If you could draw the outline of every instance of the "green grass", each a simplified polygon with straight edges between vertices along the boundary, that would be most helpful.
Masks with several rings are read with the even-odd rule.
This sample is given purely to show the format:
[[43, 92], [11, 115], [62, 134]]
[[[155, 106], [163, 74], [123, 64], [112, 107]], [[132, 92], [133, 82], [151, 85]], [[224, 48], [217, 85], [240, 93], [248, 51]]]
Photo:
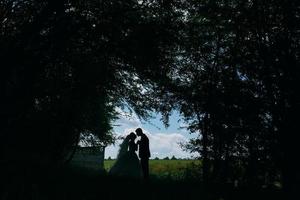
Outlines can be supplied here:
[[109, 171], [111, 167], [112, 167], [116, 160], [114, 159], [112, 160], [105, 160], [104, 163], [104, 169], [107, 171]]
[[[150, 160], [149, 163], [149, 168], [151, 177], [164, 178], [174, 179], [178, 180], [186, 178], [186, 176], [192, 176], [194, 170], [198, 171], [197, 170], [201, 163], [199, 160]], [[115, 160], [105, 160], [104, 163], [104, 167], [107, 172], [112, 167], [115, 162]]]

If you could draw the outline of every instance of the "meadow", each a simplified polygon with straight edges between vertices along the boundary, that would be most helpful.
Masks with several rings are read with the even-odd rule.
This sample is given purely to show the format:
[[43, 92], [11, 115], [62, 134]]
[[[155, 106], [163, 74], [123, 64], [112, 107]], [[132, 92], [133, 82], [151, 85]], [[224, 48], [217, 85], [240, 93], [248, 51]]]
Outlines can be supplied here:
[[[197, 172], [198, 172], [201, 165], [201, 161], [197, 160], [182, 159], [174, 160], [166, 160], [160, 159], [162, 160], [149, 160], [149, 167], [150, 175], [153, 179], [157, 178], [162, 179], [183, 180], [183, 179], [195, 177]], [[108, 172], [111, 167], [112, 167], [116, 160], [105, 160], [104, 163], [104, 169]]]
[[[259, 188], [235, 187], [230, 183], [212, 183], [204, 185], [201, 179], [201, 168], [202, 164], [200, 160], [185, 159], [169, 160], [159, 159], [161, 160], [149, 160], [150, 181], [145, 182], [137, 179], [133, 179], [126, 177], [117, 177], [109, 175], [109, 171], [116, 161], [115, 159], [106, 160], [103, 167], [92, 161], [83, 161], [73, 163], [59, 179], [59, 184], [61, 188], [66, 186], [71, 189], [65, 194], [72, 196], [72, 199], [99, 199], [100, 195], [104, 199], [130, 199], [132, 200], [144, 198], [143, 199], [183, 200], [192, 200], [196, 199], [211, 200], [218, 200], [222, 199], [235, 200], [243, 199], [247, 200], [258, 199], [264, 199], [282, 200], [282, 194], [280, 190]], [[65, 185], [60, 185], [63, 183], [60, 179], [66, 180]], [[132, 196], [132, 190], [136, 194]]]
[[[210, 200], [218, 200], [222, 199], [237, 200], [242, 199], [246, 200], [259, 199], [264, 199], [281, 200], [282, 198], [280, 191], [259, 189], [235, 188], [228, 184], [220, 184], [204, 185], [201, 181], [201, 161], [197, 160], [149, 160], [150, 179], [149, 182], [144, 182], [140, 180], [121, 177], [115, 177], [108, 175], [108, 171], [117, 160], [104, 160], [104, 169], [100, 169], [99, 166], [91, 162], [80, 163], [80, 166], [74, 167], [68, 170], [69, 177], [63, 179], [67, 180], [68, 187], [71, 188], [71, 195], [73, 199], [99, 199], [100, 195], [104, 199], [130, 199], [132, 200], [144, 198], [142, 199], [184, 200], [193, 200], [197, 199]], [[135, 195], [131, 195], [133, 190]]]
[[[17, 174], [16, 178], [12, 181], [5, 182], [4, 188], [3, 200], [14, 199], [22, 199], [17, 196], [24, 196], [28, 199], [35, 199], [48, 200], [53, 199], [64, 200], [68, 199], [77, 200], [115, 199], [122, 200], [128, 199], [135, 200], [154, 200], [158, 199], [167, 200], [193, 200], [197, 199], [206, 200], [241, 200], [265, 199], [279, 200], [283, 199], [280, 191], [261, 189], [248, 190], [247, 188], [235, 188], [229, 185], [204, 185], [199, 178], [202, 174], [193, 174], [200, 171], [201, 161], [195, 160], [150, 160], [150, 180], [146, 181], [124, 177], [115, 177], [111, 176], [107, 173], [116, 160], [104, 160], [105, 169], [95, 162], [77, 162], [63, 168], [59, 168], [52, 170], [38, 172], [42, 176], [37, 177], [33, 180], [26, 178], [18, 180], [23, 171], [13, 171]], [[24, 183], [26, 181], [31, 184], [25, 188]], [[14, 198], [5, 198], [10, 195]]]

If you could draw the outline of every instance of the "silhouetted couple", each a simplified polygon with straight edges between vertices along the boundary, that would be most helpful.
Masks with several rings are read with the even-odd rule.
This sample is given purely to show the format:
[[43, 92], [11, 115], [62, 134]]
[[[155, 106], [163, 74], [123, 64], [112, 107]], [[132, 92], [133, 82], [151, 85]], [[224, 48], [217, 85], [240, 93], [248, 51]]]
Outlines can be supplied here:
[[[144, 134], [141, 128], [135, 130], [136, 134], [132, 132], [128, 135], [126, 137], [120, 146], [119, 154], [118, 154], [116, 162], [110, 170], [110, 174], [118, 176], [123, 176], [137, 178], [143, 177], [144, 179], [148, 179], [149, 175], [149, 158], [150, 156], [149, 141], [148, 137]], [[138, 135], [140, 138], [136, 143], [135, 141]], [[137, 149], [138, 151], [139, 159], [136, 153]]]

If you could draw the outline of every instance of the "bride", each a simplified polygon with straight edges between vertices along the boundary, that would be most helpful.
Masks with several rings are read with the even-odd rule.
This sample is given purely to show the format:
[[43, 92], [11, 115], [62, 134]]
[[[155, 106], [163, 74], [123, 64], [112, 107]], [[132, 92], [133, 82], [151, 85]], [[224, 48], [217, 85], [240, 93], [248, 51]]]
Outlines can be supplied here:
[[130, 134], [126, 136], [126, 137], [120, 146], [120, 149], [115, 163], [112, 167], [109, 172], [109, 174], [116, 176], [121, 176], [135, 178], [141, 178], [142, 176], [142, 172], [140, 164], [140, 162], [135, 151], [137, 151], [137, 145], [135, 142], [135, 140], [137, 136], [132, 132]]

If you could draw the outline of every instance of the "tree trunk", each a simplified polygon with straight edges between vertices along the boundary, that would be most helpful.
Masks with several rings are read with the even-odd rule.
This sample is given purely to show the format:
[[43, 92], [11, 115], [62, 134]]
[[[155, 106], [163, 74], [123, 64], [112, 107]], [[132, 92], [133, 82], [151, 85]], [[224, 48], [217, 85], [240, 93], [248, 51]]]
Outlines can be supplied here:
[[197, 113], [197, 116], [199, 124], [199, 130], [201, 130], [202, 136], [202, 156], [201, 154], [202, 159], [203, 177], [203, 181], [204, 185], [207, 185], [209, 181], [209, 163], [208, 156], [208, 131], [207, 124], [208, 118], [207, 114], [205, 114], [204, 121], [201, 123], [200, 124], [201, 120], [199, 113]]

